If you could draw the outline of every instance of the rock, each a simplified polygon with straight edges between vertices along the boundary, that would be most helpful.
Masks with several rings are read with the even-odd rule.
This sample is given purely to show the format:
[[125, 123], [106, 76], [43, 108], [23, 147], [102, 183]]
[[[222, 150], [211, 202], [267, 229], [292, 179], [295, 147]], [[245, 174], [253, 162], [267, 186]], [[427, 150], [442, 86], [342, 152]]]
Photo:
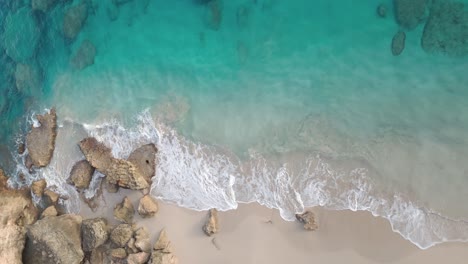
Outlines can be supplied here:
[[156, 162], [155, 160], [157, 151], [158, 151], [155, 145], [151, 143], [140, 147], [132, 152], [127, 160], [133, 164], [134, 164], [137, 169], [143, 176], [148, 183], [151, 184], [151, 179], [155, 174], [155, 170]]
[[218, 218], [217, 211], [216, 209], [211, 209], [209, 212], [208, 220], [207, 221], [203, 228], [204, 233], [208, 236], [211, 236], [219, 232]]
[[80, 264], [84, 258], [84, 254], [81, 248], [80, 227], [82, 220], [81, 216], [75, 215], [67, 214], [55, 217], [48, 217], [38, 221], [33, 225], [28, 228], [27, 237], [28, 237], [23, 255], [23, 260], [25, 264], [47, 264], [51, 263], [74, 264]]
[[149, 261], [150, 253], [144, 252], [140, 252], [138, 253], [130, 254], [127, 259], [127, 263], [130, 264], [142, 264], [147, 263], [148, 259]]
[[110, 253], [112, 260], [117, 261], [125, 259], [127, 256], [127, 254], [124, 248], [118, 248], [116, 249], [111, 249]]
[[0, 191], [2, 191], [8, 189], [8, 179], [6, 175], [5, 175], [3, 170], [0, 167]]
[[458, 2], [440, 1], [433, 1], [429, 18], [425, 26], [421, 40], [421, 45], [424, 50], [429, 53], [436, 53], [456, 57], [461, 57], [468, 56], [468, 11], [463, 3]]
[[406, 34], [402, 31], [400, 31], [396, 33], [392, 39], [391, 50], [393, 55], [395, 56], [399, 56], [403, 51], [405, 47]]
[[40, 167], [44, 167], [49, 164], [54, 152], [55, 146], [56, 133], [57, 125], [56, 123], [57, 119], [55, 109], [52, 109], [48, 114], [42, 115], [37, 115], [37, 119], [40, 124], [39, 128], [33, 126], [27, 136], [27, 148], [31, 159], [34, 166]]
[[410, 30], [415, 28], [426, 18], [427, 12], [428, 0], [394, 0], [395, 15], [397, 23], [404, 28]]
[[135, 242], [134, 244], [136, 248], [143, 252], [147, 252], [150, 253], [151, 251], [151, 246], [149, 233], [147, 229], [143, 227], [142, 227], [135, 231]]
[[114, 245], [118, 247], [124, 247], [132, 237], [133, 233], [132, 227], [130, 225], [126, 224], [120, 224], [110, 233], [110, 238]]
[[35, 181], [32, 183], [31, 188], [33, 194], [37, 197], [42, 197], [44, 193], [44, 189], [46, 188], [47, 184], [46, 180], [44, 179], [40, 179], [42, 180]]
[[81, 70], [89, 66], [94, 64], [94, 59], [96, 55], [96, 48], [92, 42], [88, 40], [84, 40], [81, 44], [76, 53], [73, 57], [70, 62], [72, 66], [73, 67], [78, 70]]
[[101, 246], [92, 251], [89, 260], [89, 264], [111, 264], [111, 260], [107, 258], [106, 250], [104, 246]]
[[11, 264], [22, 264], [22, 252], [24, 247], [25, 241], [25, 231], [24, 227], [13, 225], [0, 225], [0, 233], [2, 237], [0, 241], [0, 263]]
[[107, 192], [112, 193], [117, 193], [119, 189], [119, 186], [117, 184], [109, 183], [109, 182], [105, 177], [104, 181], [105, 187], [107, 191]]
[[94, 173], [94, 169], [89, 163], [87, 160], [81, 160], [76, 163], [73, 167], [70, 174], [70, 182], [76, 187], [80, 189], [86, 189], [88, 188], [92, 178], [92, 176]]
[[116, 205], [114, 209], [114, 218], [119, 221], [127, 223], [131, 223], [133, 220], [133, 216], [135, 212], [134, 208], [128, 197], [125, 197], [122, 202]]
[[207, 12], [205, 18], [206, 23], [208, 27], [214, 30], [219, 30], [222, 20], [223, 12], [222, 1], [220, 0], [211, 0], [206, 4]]
[[300, 222], [304, 224], [304, 229], [311, 231], [314, 231], [318, 229], [318, 225], [316, 221], [314, 213], [310, 211], [306, 211], [305, 213], [301, 214], [296, 214], [296, 219]]
[[32, 9], [35, 10], [39, 10], [43, 12], [46, 12], [55, 4], [56, 0], [32, 0], [31, 3]]
[[56, 193], [50, 190], [45, 190], [44, 193], [43, 198], [46, 205], [57, 205], [58, 201], [60, 197], [59, 194]]
[[135, 238], [132, 237], [127, 243], [127, 253], [130, 254], [141, 252], [136, 248], [135, 243]]
[[153, 251], [151, 256], [152, 264], [173, 264], [177, 263], [177, 259], [173, 253], [172, 250], [172, 246], [170, 242], [167, 237], [167, 235], [165, 229], [163, 229], [160, 234], [158, 239], [153, 248]]
[[41, 92], [42, 86], [42, 74], [41, 70], [38, 65], [32, 64], [27, 64], [17, 63], [16, 65], [15, 76], [16, 86], [19, 92], [25, 95], [32, 96], [37, 95]]
[[88, 2], [84, 1], [79, 4], [68, 9], [65, 13], [63, 21], [63, 32], [65, 37], [69, 39], [74, 39], [78, 35], [82, 28], [87, 18], [88, 14], [88, 7], [86, 3]]
[[80, 141], [79, 146], [86, 159], [91, 165], [93, 167], [97, 169], [100, 173], [106, 174], [106, 172], [112, 162], [113, 157], [110, 149], [103, 144], [99, 142], [93, 137], [89, 137], [84, 139]]
[[384, 18], [387, 16], [387, 8], [385, 4], [379, 4], [377, 8], [376, 12], [379, 17]]
[[19, 155], [23, 155], [26, 149], [26, 147], [24, 143], [20, 143], [18, 146], [18, 153]]
[[46, 208], [42, 213], [40, 219], [42, 219], [46, 217], [57, 216], [58, 214], [58, 212], [56, 208], [54, 207], [56, 206], [50, 206]]
[[107, 223], [106, 219], [102, 218], [97, 218], [93, 219], [88, 219], [83, 221], [81, 227], [82, 247], [85, 252], [90, 252], [102, 245], [108, 240], [109, 234], [107, 228]]
[[35, 53], [39, 42], [40, 34], [40, 30], [35, 20], [32, 10], [26, 7], [23, 7], [16, 12], [10, 13], [6, 18], [4, 23], [3, 40], [3, 46], [8, 56], [17, 62], [24, 62], [32, 57]]
[[158, 212], [158, 205], [157, 201], [153, 199], [150, 195], [145, 195], [140, 199], [138, 208], [138, 212], [140, 215], [141, 216], [145, 218], [152, 217]]

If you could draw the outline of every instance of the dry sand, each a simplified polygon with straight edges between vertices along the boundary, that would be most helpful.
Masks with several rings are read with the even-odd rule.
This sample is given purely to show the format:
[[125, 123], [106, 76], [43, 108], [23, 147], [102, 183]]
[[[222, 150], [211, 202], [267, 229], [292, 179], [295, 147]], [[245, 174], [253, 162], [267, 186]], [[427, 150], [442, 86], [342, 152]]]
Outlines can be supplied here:
[[[135, 219], [138, 226], [146, 226], [151, 233], [153, 242], [161, 229], [166, 228], [180, 263], [199, 264], [254, 264], [261, 263], [276, 264], [293, 263], [297, 264], [320, 263], [426, 263], [468, 263], [468, 244], [460, 243], [442, 244], [426, 250], [421, 250], [392, 231], [390, 225], [385, 219], [377, 218], [366, 212], [330, 211], [319, 208], [312, 209], [319, 218], [319, 231], [304, 231], [298, 222], [287, 222], [280, 218], [278, 211], [266, 208], [257, 204], [243, 204], [236, 210], [219, 213], [221, 232], [213, 237], [206, 237], [201, 229], [207, 217], [207, 212], [197, 212], [160, 202], [160, 209], [154, 218], [142, 219], [136, 214]], [[113, 208], [116, 203], [121, 201], [124, 195], [128, 195], [132, 201], [136, 210], [141, 193], [137, 191], [121, 190], [116, 194], [104, 194], [105, 201], [94, 214], [84, 203], [81, 212], [86, 218], [100, 216], [107, 217], [111, 223], [115, 223], [112, 216]]]

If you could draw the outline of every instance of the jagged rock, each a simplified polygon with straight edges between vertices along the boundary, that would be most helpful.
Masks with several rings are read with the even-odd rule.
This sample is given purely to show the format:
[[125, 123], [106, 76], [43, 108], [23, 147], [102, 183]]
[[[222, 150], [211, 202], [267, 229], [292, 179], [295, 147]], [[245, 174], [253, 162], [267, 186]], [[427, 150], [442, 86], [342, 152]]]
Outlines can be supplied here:
[[310, 211], [306, 211], [305, 213], [301, 214], [296, 214], [296, 219], [300, 222], [304, 224], [304, 229], [311, 231], [314, 231], [318, 229], [318, 225], [316, 219], [315, 220], [315, 215], [314, 213]]
[[46, 205], [57, 205], [58, 201], [60, 197], [59, 194], [56, 193], [50, 190], [45, 190], [44, 193], [43, 198]]
[[416, 28], [418, 24], [422, 22], [427, 16], [427, 12], [428, 0], [394, 0], [395, 15], [397, 23], [404, 28], [410, 30]]
[[151, 259], [153, 264], [173, 264], [177, 263], [177, 259], [173, 253], [172, 250], [172, 246], [169, 240], [168, 240], [166, 231], [163, 229], [160, 234], [158, 239], [153, 248], [153, 253], [152, 251]]
[[205, 225], [204, 224], [203, 229], [204, 233], [208, 236], [211, 236], [219, 232], [218, 218], [217, 211], [216, 209], [211, 209], [208, 214], [208, 219]]
[[138, 208], [138, 212], [140, 215], [141, 216], [145, 218], [149, 217], [153, 217], [158, 211], [158, 204], [156, 200], [149, 195], [145, 195], [140, 199]]
[[94, 59], [96, 55], [96, 48], [92, 42], [88, 40], [84, 40], [81, 44], [76, 53], [71, 60], [71, 64], [75, 69], [80, 70], [81, 70], [89, 66], [94, 64]]
[[76, 163], [73, 167], [70, 174], [70, 182], [75, 186], [80, 189], [86, 189], [88, 188], [92, 178], [92, 176], [94, 173], [94, 169], [89, 163], [87, 160], [81, 160]]
[[96, 218], [94, 219], [88, 219], [83, 221], [81, 227], [82, 247], [85, 252], [90, 252], [102, 245], [106, 242], [109, 237], [109, 234], [107, 228], [107, 223], [106, 219], [102, 218]]
[[103, 144], [99, 142], [93, 137], [89, 137], [84, 139], [80, 141], [79, 146], [86, 159], [91, 165], [93, 167], [103, 174], [106, 174], [106, 172], [112, 162], [113, 157], [111, 151], [108, 147]]
[[387, 8], [385, 4], [379, 4], [376, 11], [377, 11], [377, 15], [382, 18], [385, 18], [387, 15]]
[[40, 30], [36, 23], [32, 10], [27, 7], [23, 7], [15, 12], [11, 12], [6, 18], [4, 23], [3, 40], [3, 45], [9, 57], [10, 57], [17, 62], [24, 62], [30, 58], [35, 54], [39, 42], [40, 34]]
[[105, 187], [107, 191], [107, 192], [112, 193], [117, 193], [119, 189], [119, 186], [117, 184], [111, 183], [106, 179], [108, 178], [105, 178], [104, 181]]
[[138, 253], [130, 254], [127, 259], [127, 263], [130, 264], [142, 264], [147, 263], [148, 259], [149, 261], [150, 253], [144, 252], [140, 252]]
[[55, 146], [56, 132], [57, 126], [56, 121], [57, 119], [55, 109], [51, 109], [49, 113], [44, 115], [37, 115], [37, 119], [40, 124], [40, 127], [32, 127], [31, 130], [27, 136], [27, 148], [33, 164], [38, 167], [44, 167], [49, 164], [54, 152]]
[[40, 10], [44, 12], [46, 12], [55, 4], [56, 0], [32, 0], [31, 3], [32, 9], [35, 10]]
[[42, 197], [44, 193], [44, 189], [46, 188], [47, 184], [46, 180], [44, 179], [40, 179], [42, 180], [35, 181], [32, 183], [31, 188], [33, 194], [37, 197]]
[[221, 0], [211, 0], [213, 1], [209, 1], [206, 5], [207, 11], [205, 18], [206, 23], [208, 27], [214, 30], [219, 30], [222, 21], [223, 13], [223, 5]]
[[114, 209], [114, 218], [117, 220], [127, 223], [131, 223], [133, 220], [133, 216], [135, 212], [134, 208], [128, 197], [125, 197], [122, 202], [116, 205]]
[[437, 53], [457, 57], [468, 56], [468, 11], [464, 3], [438, 0], [433, 2], [431, 9], [430, 16], [425, 26], [421, 41], [421, 45], [424, 50], [429, 53]]
[[135, 166], [143, 176], [148, 183], [151, 184], [151, 179], [155, 174], [155, 168], [156, 164], [155, 160], [157, 151], [158, 151], [155, 145], [151, 143], [140, 147], [132, 152], [127, 160], [135, 165]]
[[28, 228], [27, 237], [28, 237], [23, 255], [23, 260], [25, 264], [47, 264], [51, 263], [72, 264], [80, 264], [84, 258], [84, 254], [81, 248], [80, 227], [82, 220], [81, 216], [68, 214], [55, 217], [48, 217], [38, 221], [33, 225]]
[[134, 244], [136, 248], [143, 252], [151, 252], [151, 248], [150, 237], [147, 229], [143, 227], [142, 227], [135, 231], [135, 244]]
[[58, 212], [55, 206], [50, 206], [46, 208], [42, 213], [40, 219], [42, 219], [46, 217], [55, 216], [59, 215], [58, 214]]
[[132, 237], [133, 233], [132, 227], [130, 225], [126, 224], [121, 224], [114, 228], [110, 234], [110, 238], [114, 245], [118, 247], [125, 247], [125, 246]]
[[396, 56], [400, 55], [403, 51], [405, 47], [406, 34], [402, 31], [400, 31], [396, 33], [392, 39], [391, 50], [393, 55]]
[[63, 32], [65, 37], [69, 39], [74, 39], [78, 35], [82, 28], [87, 18], [88, 14], [88, 7], [85, 0], [79, 4], [68, 9], [65, 13], [63, 21]]

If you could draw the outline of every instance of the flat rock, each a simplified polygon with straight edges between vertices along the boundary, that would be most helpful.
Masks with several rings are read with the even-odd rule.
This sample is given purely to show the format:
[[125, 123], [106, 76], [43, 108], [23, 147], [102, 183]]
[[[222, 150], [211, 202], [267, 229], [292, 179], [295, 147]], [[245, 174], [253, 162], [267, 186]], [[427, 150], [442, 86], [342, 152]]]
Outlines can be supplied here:
[[68, 9], [65, 13], [63, 20], [63, 33], [66, 38], [70, 39], [74, 39], [78, 35], [82, 28], [88, 16], [88, 7], [85, 0], [79, 4]]
[[139, 200], [138, 213], [144, 218], [153, 217], [158, 211], [158, 204], [156, 200], [149, 195], [145, 195]]
[[427, 16], [428, 7], [429, 1], [427, 0], [394, 0], [395, 16], [396, 20], [399, 25], [406, 29], [410, 30], [416, 28]]
[[73, 68], [78, 69], [76, 70], [81, 70], [89, 66], [94, 64], [94, 59], [97, 53], [96, 48], [93, 43], [89, 40], [84, 40], [81, 44], [76, 53], [72, 58], [70, 62]]
[[0, 191], [2, 191], [8, 189], [8, 179], [6, 175], [5, 175], [3, 170], [0, 167]]
[[51, 263], [64, 264], [80, 264], [84, 258], [84, 254], [81, 248], [80, 229], [82, 220], [81, 216], [75, 215], [67, 214], [55, 217], [48, 217], [38, 221], [33, 225], [29, 226], [27, 236], [28, 237], [23, 255], [23, 262], [26, 264], [47, 264]]
[[402, 31], [400, 31], [396, 33], [392, 39], [391, 50], [393, 55], [395, 56], [399, 56], [403, 51], [405, 47], [406, 34]]
[[89, 163], [87, 160], [81, 160], [76, 163], [73, 167], [70, 174], [70, 182], [76, 187], [80, 189], [86, 189], [88, 188], [95, 170]]
[[50, 112], [44, 115], [37, 115], [37, 119], [40, 125], [39, 127], [32, 127], [26, 138], [28, 152], [34, 166], [43, 167], [47, 166], [52, 158], [55, 147], [56, 132], [57, 126], [56, 122], [57, 120], [55, 109], [51, 109]]
[[102, 245], [108, 240], [109, 234], [107, 228], [107, 223], [106, 219], [102, 218], [97, 218], [93, 219], [88, 219], [83, 221], [81, 227], [82, 247], [85, 252], [90, 252]]
[[127, 160], [134, 164], [139, 171], [143, 176], [148, 183], [151, 184], [151, 178], [155, 175], [156, 157], [157, 149], [155, 145], [151, 143], [151, 144], [144, 145], [140, 147], [132, 152]]
[[168, 239], [165, 229], [163, 229], [160, 234], [158, 239], [155, 244], [153, 248], [153, 251], [151, 257], [152, 264], [174, 264], [178, 262], [177, 257], [173, 254], [172, 250], [172, 246], [169, 240]]
[[142, 264], [147, 263], [148, 259], [149, 261], [150, 253], [144, 252], [138, 252], [140, 253], [129, 254], [127, 259], [127, 263], [130, 264]]
[[114, 217], [116, 220], [130, 224], [133, 220], [133, 216], [135, 212], [134, 208], [128, 197], [125, 197], [121, 203], [117, 204], [114, 208]]
[[114, 183], [110, 183], [107, 179], [106, 177], [104, 180], [104, 184], [106, 189], [108, 193], [117, 193], [119, 189], [119, 186], [118, 185]]
[[52, 206], [47, 207], [42, 213], [40, 219], [42, 219], [46, 217], [57, 216], [58, 214], [58, 212], [55, 206], [52, 205]]
[[133, 233], [133, 230], [131, 226], [127, 224], [121, 224], [119, 225], [113, 229], [110, 235], [110, 240], [111, 238], [112, 243], [118, 247], [125, 247], [125, 246], [132, 237]]
[[318, 229], [318, 226], [315, 215], [314, 213], [310, 211], [306, 211], [305, 213], [301, 214], [296, 214], [296, 219], [300, 222], [304, 224], [304, 229], [308, 230], [309, 231], [314, 231]]
[[31, 188], [33, 194], [37, 197], [42, 197], [44, 193], [44, 191], [47, 185], [47, 183], [45, 179], [40, 179], [42, 180], [35, 181], [32, 183]]
[[209, 213], [208, 214], [208, 218], [206, 223], [203, 227], [203, 229], [204, 233], [208, 236], [211, 236], [219, 232], [218, 216], [217, 211], [216, 209], [210, 209]]

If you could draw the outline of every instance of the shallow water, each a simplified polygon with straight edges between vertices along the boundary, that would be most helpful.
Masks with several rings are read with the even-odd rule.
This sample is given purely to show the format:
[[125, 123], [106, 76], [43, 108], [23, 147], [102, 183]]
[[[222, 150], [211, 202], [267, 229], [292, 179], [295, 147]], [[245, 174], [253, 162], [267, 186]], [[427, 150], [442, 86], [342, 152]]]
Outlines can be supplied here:
[[[6, 128], [1, 137], [11, 148], [32, 114], [52, 106], [56, 106], [61, 126], [56, 151], [51, 167], [30, 177], [45, 177], [73, 198], [66, 202], [73, 211], [77, 194], [66, 186], [65, 181], [73, 162], [81, 158], [75, 142], [87, 135], [95, 136], [113, 148], [114, 155], [124, 158], [137, 146], [151, 141], [159, 147], [157, 174], [152, 187], [152, 195], [189, 208], [200, 210], [214, 207], [223, 210], [235, 209], [239, 202], [257, 202], [279, 210], [283, 218], [290, 220], [306, 207], [319, 205], [331, 209], [366, 210], [389, 219], [395, 231], [422, 248], [446, 241], [468, 241], [468, 209], [462, 201], [468, 194], [467, 157], [468, 147], [467, 58], [429, 54], [421, 48], [420, 41], [424, 24], [406, 33], [406, 48], [400, 56], [393, 56], [390, 47], [393, 35], [400, 29], [393, 16], [392, 1], [383, 1], [388, 11], [386, 19], [376, 16], [376, 1], [278, 1], [274, 0], [240, 1], [220, 1], [207, 5], [188, 0], [174, 1], [150, 1], [146, 9], [144, 0], [134, 0], [120, 6], [115, 21], [110, 15], [111, 1], [94, 1], [88, 7], [88, 19], [74, 41], [64, 40], [61, 31], [63, 13], [70, 5], [56, 5], [44, 13], [35, 14], [36, 21], [43, 26], [40, 47], [33, 60], [41, 69], [41, 86], [19, 91], [10, 86], [3, 88], [1, 123]], [[73, 69], [69, 62], [85, 38], [96, 46], [97, 53], [93, 64], [82, 70]], [[2, 60], [2, 67], [8, 68], [12, 61]]]

